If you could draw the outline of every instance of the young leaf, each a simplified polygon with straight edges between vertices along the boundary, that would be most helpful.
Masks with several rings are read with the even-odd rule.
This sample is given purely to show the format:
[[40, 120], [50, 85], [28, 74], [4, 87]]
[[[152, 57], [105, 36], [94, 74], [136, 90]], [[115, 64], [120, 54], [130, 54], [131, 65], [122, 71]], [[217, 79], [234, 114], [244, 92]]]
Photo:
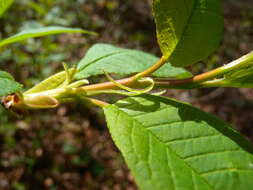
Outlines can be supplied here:
[[[235, 65], [234, 66], [235, 67], [239, 67], [233, 69], [229, 72], [225, 75], [224, 74], [224, 78], [220, 80], [220, 86], [229, 87], [248, 88], [253, 88], [253, 52], [250, 52], [250, 53], [235, 61], [235, 64], [237, 60], [239, 64]], [[231, 63], [232, 67], [230, 68], [234, 68], [233, 67], [233, 62]], [[223, 67], [229, 67], [230, 65], [230, 64], [226, 66]], [[241, 59], [241, 63], [240, 61]]]
[[[39, 93], [40, 92], [54, 89], [60, 87], [65, 84], [66, 78], [66, 71], [62, 71], [46, 79], [35, 86], [24, 93], [25, 94]], [[76, 70], [72, 68], [73, 69], [69, 69], [69, 74], [72, 75], [74, 74]]]
[[171, 64], [177, 66], [185, 66], [190, 65], [199, 61], [206, 57], [215, 50], [219, 43], [222, 35], [223, 27], [223, 19], [220, 4], [220, 0], [153, 0], [153, 8], [157, 29], [157, 38], [163, 55], [170, 60]]
[[253, 163], [252, 148], [247, 141], [229, 126], [218, 119], [191, 106], [171, 99], [149, 95], [144, 96], [128, 98], [117, 103], [104, 108], [105, 113], [110, 132], [114, 141], [122, 153], [134, 176], [139, 186], [144, 190], [155, 190], [180, 189], [194, 190], [198, 189], [225, 190], [249, 190], [253, 185]]
[[3, 71], [0, 71], [0, 97], [2, 97], [10, 94], [13, 93], [20, 91], [22, 89], [22, 85], [15, 81], [13, 77], [8, 73]]
[[[154, 63], [158, 61], [158, 58], [154, 56], [141, 51], [125, 49], [106, 44], [96, 44], [87, 52], [85, 56], [78, 64], [78, 71], [76, 75], [77, 79], [90, 77], [96, 75], [104, 74], [104, 72], [110, 73], [114, 73], [123, 75], [127, 75], [143, 71], [154, 64]], [[172, 66], [168, 63], [152, 75], [159, 77], [182, 78], [191, 77], [191, 74], [185, 70], [181, 68], [177, 68]]]
[[231, 73], [231, 75], [225, 75], [224, 78], [220, 79], [215, 79], [210, 81], [204, 82], [200, 84], [203, 87], [228, 87], [247, 88], [253, 88], [253, 68], [252, 66], [247, 68], [241, 69], [236, 72]]
[[15, 0], [0, 0], [0, 17], [5, 13], [3, 12], [7, 12], [6, 11], [11, 5], [14, 1]]
[[225, 87], [229, 87], [246, 88], [253, 88], [253, 67], [249, 68], [248, 69], [250, 70], [244, 69], [242, 69], [241, 72], [236, 73], [236, 75], [231, 77], [228, 77], [220, 81], [220, 85], [219, 86]]
[[29, 38], [41, 37], [44, 36], [56, 34], [67, 33], [78, 33], [91, 34], [95, 34], [95, 33], [81, 29], [77, 28], [71, 28], [56, 26], [51, 26], [49, 27], [44, 27], [33, 29], [31, 29], [25, 30], [13, 36], [8, 38], [1, 41], [0, 42], [0, 47], [2, 47], [12, 43], [14, 43], [25, 40]]
[[253, 88], [253, 52], [250, 52], [244, 56], [228, 64], [216, 69], [213, 73], [216, 73], [216, 75], [212, 76], [213, 80], [206, 81], [201, 83], [200, 84], [201, 87], [230, 87], [249, 88]]

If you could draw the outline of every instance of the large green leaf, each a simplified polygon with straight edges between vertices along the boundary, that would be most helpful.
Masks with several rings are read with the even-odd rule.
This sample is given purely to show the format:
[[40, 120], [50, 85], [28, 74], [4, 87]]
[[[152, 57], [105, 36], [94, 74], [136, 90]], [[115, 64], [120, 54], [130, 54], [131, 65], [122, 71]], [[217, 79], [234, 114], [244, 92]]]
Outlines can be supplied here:
[[121, 151], [135, 178], [139, 186], [144, 190], [171, 190], [175, 189], [182, 190], [206, 190], [210, 189], [227, 190], [250, 190], [253, 186], [253, 164], [252, 147], [248, 142], [228, 125], [218, 119], [191, 106], [171, 99], [149, 95], [138, 97], [133, 97], [120, 101], [114, 105], [106, 106], [104, 110], [111, 135], [116, 144]]
[[41, 37], [44, 36], [56, 34], [67, 33], [82, 33], [89, 34], [93, 34], [95, 33], [91, 32], [81, 29], [77, 28], [71, 28], [56, 26], [52, 26], [48, 27], [44, 27], [33, 29], [31, 29], [25, 30], [13, 36], [8, 38], [1, 41], [0, 42], [0, 47], [5, 46], [9, 44], [14, 43], [25, 40], [29, 38]]
[[223, 28], [223, 19], [220, 4], [220, 0], [153, 0], [153, 10], [157, 27], [157, 35], [159, 44], [164, 56], [169, 59], [172, 65], [179, 66], [187, 66], [203, 59], [216, 49], [221, 39]]
[[14, 1], [15, 0], [0, 0], [0, 18], [3, 14], [10, 6]]
[[10, 94], [21, 90], [22, 89], [22, 85], [16, 82], [12, 76], [8, 73], [3, 71], [0, 71], [0, 97], [2, 97]]
[[[76, 76], [77, 79], [84, 78], [95, 75], [104, 74], [104, 70], [109, 73], [114, 73], [123, 75], [127, 75], [143, 71], [154, 64], [159, 59], [154, 56], [141, 51], [125, 49], [106, 44], [96, 44], [87, 52], [85, 56], [78, 64], [78, 72]], [[177, 68], [172, 66], [168, 63], [152, 75], [159, 77], [183, 78], [187, 77], [191, 77], [191, 74], [185, 70], [181, 68]]]

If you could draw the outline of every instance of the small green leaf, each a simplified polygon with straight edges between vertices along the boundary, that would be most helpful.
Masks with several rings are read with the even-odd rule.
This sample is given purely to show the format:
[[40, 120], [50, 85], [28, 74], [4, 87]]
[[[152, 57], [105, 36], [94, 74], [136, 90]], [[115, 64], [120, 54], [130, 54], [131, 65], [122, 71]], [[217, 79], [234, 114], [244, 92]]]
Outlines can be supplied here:
[[15, 0], [0, 0], [0, 18], [2, 16], [11, 5], [14, 1]]
[[220, 86], [225, 87], [229, 87], [246, 88], [253, 88], [253, 68], [249, 68], [251, 69], [251, 72], [247, 72], [243, 75], [235, 77], [236, 78], [229, 79], [229, 78], [222, 80], [221, 84], [223, 84]]
[[[159, 60], [157, 57], [141, 51], [125, 49], [106, 44], [97, 44], [92, 47], [88, 51], [85, 56], [78, 64], [78, 71], [76, 75], [77, 79], [90, 77], [91, 76], [104, 74], [104, 72], [110, 73], [114, 73], [122, 75], [127, 75], [140, 72], [145, 70]], [[188, 72], [181, 68], [177, 68], [172, 66], [168, 63], [152, 75], [159, 77], [180, 78], [184, 78], [193, 76]]]
[[153, 8], [157, 29], [157, 36], [159, 45], [164, 56], [169, 59], [172, 65], [179, 66], [185, 66], [193, 64], [205, 58], [216, 49], [221, 39], [223, 28], [223, 18], [220, 5], [221, 4], [220, 0], [153, 0]]
[[[28, 95], [26, 94], [38, 93], [44, 91], [50, 90], [61, 87], [65, 84], [66, 80], [66, 71], [62, 71], [46, 79], [35, 86], [24, 93], [24, 94]], [[73, 69], [69, 69], [69, 74], [72, 75], [74, 74], [76, 70], [72, 68]]]
[[246, 55], [232, 62], [217, 69], [216, 70], [217, 75], [212, 78], [216, 78], [215, 79], [207, 81], [200, 83], [201, 88], [202, 87], [228, 87], [249, 88], [253, 88], [253, 52], [251, 52]]
[[22, 89], [22, 85], [15, 81], [13, 77], [8, 73], [3, 71], [0, 71], [0, 97], [2, 97], [10, 94], [13, 93], [20, 91]]
[[253, 52], [250, 53], [240, 59], [244, 59], [244, 61], [238, 69], [234, 69], [227, 73], [221, 81], [221, 82], [223, 85], [224, 86], [230, 87], [247, 88], [253, 88]]
[[81, 29], [77, 28], [71, 28], [56, 26], [51, 26], [49, 27], [44, 27], [33, 29], [31, 29], [25, 30], [13, 36], [8, 38], [1, 41], [0, 42], [0, 47], [2, 47], [12, 43], [14, 43], [25, 40], [29, 38], [41, 37], [44, 36], [56, 34], [67, 33], [78, 33], [91, 34], [95, 34], [95, 33]]
[[0, 78], [5, 78], [11, 80], [15, 80], [12, 75], [6, 72], [0, 70]]
[[247, 88], [253, 88], [253, 66], [247, 68], [245, 68], [233, 73], [230, 74], [232, 75], [225, 75], [224, 78], [220, 79], [217, 79], [210, 81], [205, 82], [201, 84], [201, 85], [209, 87], [228, 87]]
[[149, 95], [129, 98], [120, 101], [114, 105], [106, 106], [104, 109], [109, 129], [113, 139], [123, 155], [127, 163], [136, 179], [138, 185], [144, 190], [167, 190], [171, 189], [186, 190], [222, 190], [250, 190], [253, 185], [253, 150], [251, 145], [228, 125], [216, 118], [195, 108], [190, 105], [176, 101], [172, 99]]

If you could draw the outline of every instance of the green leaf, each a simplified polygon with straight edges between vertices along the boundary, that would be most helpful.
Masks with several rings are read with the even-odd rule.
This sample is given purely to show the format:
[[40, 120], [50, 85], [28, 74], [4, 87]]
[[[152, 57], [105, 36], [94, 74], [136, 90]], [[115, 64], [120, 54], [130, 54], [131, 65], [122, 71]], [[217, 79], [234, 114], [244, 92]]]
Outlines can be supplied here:
[[249, 88], [253, 88], [253, 52], [250, 52], [242, 57], [228, 64], [216, 69], [216, 75], [213, 76], [214, 79], [212, 80], [205, 81], [199, 84], [202, 87], [228, 87]]
[[250, 71], [245, 71], [245, 74], [240, 76], [237, 76], [233, 78], [229, 79], [229, 78], [222, 80], [222, 81], [220, 86], [225, 87], [229, 87], [246, 88], [253, 88], [253, 68], [250, 68]]
[[13, 93], [20, 91], [22, 89], [22, 85], [15, 81], [13, 77], [8, 73], [3, 71], [0, 71], [0, 97], [2, 97], [10, 94]]
[[[219, 82], [223, 85], [221, 86], [229, 87], [248, 88], [253, 88], [253, 52], [250, 53], [244, 56], [238, 60], [238, 66], [237, 70], [236, 68], [232, 70], [224, 76], [224, 78]], [[228, 66], [224, 66], [224, 67], [228, 67], [229, 65]], [[240, 59], [241, 61], [241, 62], [239, 61]], [[234, 63], [230, 64], [233, 66], [232, 64]]]
[[0, 0], [0, 18], [2, 16], [11, 5], [14, 1], [15, 0]]
[[13, 76], [6, 72], [0, 70], [0, 78], [5, 78], [10, 80], [14, 80]]
[[[24, 93], [25, 94], [39, 93], [40, 92], [55, 89], [61, 87], [65, 84], [67, 78], [66, 77], [66, 71], [62, 71], [62, 72], [57, 73], [54, 75], [44, 80], [35, 86]], [[72, 68], [73, 69], [69, 69], [69, 74], [73, 76], [76, 71], [76, 70]]]
[[231, 75], [225, 75], [224, 78], [220, 79], [217, 79], [205, 82], [201, 84], [200, 85], [204, 87], [228, 87], [247, 88], [253, 88], [253, 66], [246, 68], [236, 71], [238, 72], [231, 73]]
[[[158, 61], [158, 58], [142, 51], [125, 49], [106, 44], [96, 44], [88, 50], [85, 56], [78, 64], [78, 72], [76, 75], [77, 79], [90, 77], [96, 75], [104, 74], [104, 72], [113, 73], [124, 75], [127, 75], [143, 71], [154, 64], [154, 63]], [[191, 77], [191, 74], [185, 70], [181, 68], [177, 68], [172, 66], [168, 63], [152, 75], [159, 77], [182, 78]]]
[[193, 64], [205, 58], [216, 49], [221, 39], [223, 28], [223, 18], [219, 0], [153, 0], [153, 8], [157, 29], [157, 36], [159, 45], [164, 56], [169, 59], [172, 65], [179, 66], [185, 66]]
[[210, 189], [215, 190], [250, 190], [253, 185], [253, 165], [252, 146], [240, 135], [236, 132], [228, 125], [216, 118], [195, 108], [190, 105], [171, 99], [149, 95], [144, 96], [128, 98], [117, 103], [104, 108], [105, 113], [110, 132], [114, 141], [122, 153], [134, 176], [139, 186], [144, 190], [167, 190], [171, 189], [186, 190], [206, 190]]
[[6, 46], [6, 45], [14, 43], [25, 40], [29, 38], [41, 37], [44, 36], [56, 34], [67, 33], [78, 33], [91, 34], [95, 34], [95, 33], [81, 29], [77, 28], [71, 28], [56, 26], [51, 26], [49, 27], [44, 27], [33, 29], [31, 29], [25, 30], [13, 36], [8, 38], [1, 41], [0, 42], [0, 47]]

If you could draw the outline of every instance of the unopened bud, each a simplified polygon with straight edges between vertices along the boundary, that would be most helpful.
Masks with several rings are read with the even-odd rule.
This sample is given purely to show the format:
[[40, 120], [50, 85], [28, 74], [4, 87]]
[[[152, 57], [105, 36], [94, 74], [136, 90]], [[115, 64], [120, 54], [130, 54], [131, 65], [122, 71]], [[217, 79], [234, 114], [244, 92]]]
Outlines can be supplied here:
[[24, 100], [24, 104], [30, 108], [37, 109], [41, 109], [54, 108], [58, 106], [59, 104], [58, 100], [52, 97], [45, 95], [37, 95], [35, 96], [31, 95], [27, 95], [29, 96], [25, 96]]

